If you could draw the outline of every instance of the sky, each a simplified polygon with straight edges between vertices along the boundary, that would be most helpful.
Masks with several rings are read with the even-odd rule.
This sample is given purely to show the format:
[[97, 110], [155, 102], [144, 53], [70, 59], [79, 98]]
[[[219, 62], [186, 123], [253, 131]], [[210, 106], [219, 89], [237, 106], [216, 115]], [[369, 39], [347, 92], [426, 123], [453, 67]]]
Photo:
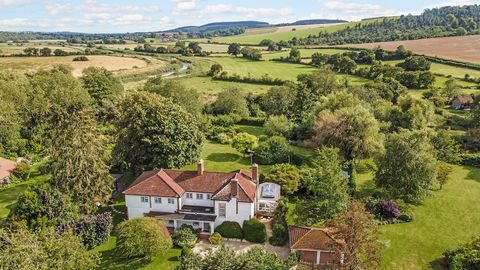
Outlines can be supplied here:
[[383, 16], [391, 16], [405, 14], [420, 14], [424, 9], [450, 5], [480, 4], [480, 0], [403, 0], [399, 1], [357, 0], [245, 0], [238, 1], [228, 0], [138, 0], [134, 1], [116, 0], [73, 0], [69, 1], [51, 0], [0, 0], [0, 31], [67, 31], [91, 33], [110, 33], [155, 31], [166, 30], [181, 26], [192, 25], [200, 25], [212, 22], [229, 21], [255, 20], [273, 23], [283, 23], [306, 19], [340, 19], [355, 21], [364, 18]]

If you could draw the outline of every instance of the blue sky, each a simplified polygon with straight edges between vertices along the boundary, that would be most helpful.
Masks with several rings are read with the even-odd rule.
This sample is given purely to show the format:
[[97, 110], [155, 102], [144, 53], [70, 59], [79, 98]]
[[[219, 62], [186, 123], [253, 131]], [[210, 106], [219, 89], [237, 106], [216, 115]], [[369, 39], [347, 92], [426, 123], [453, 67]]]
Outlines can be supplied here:
[[164, 30], [180, 26], [191, 25], [199, 25], [211, 22], [221, 21], [258, 20], [273, 23], [290, 22], [302, 19], [334, 19], [357, 20], [368, 17], [407, 14], [419, 14], [423, 9], [447, 5], [480, 4], [480, 1], [470, 0], [411, 0], [389, 1], [367, 0], [270, 0], [244, 0], [240, 1], [222, 0], [138, 0], [134, 1], [86, 0], [61, 1], [55, 0], [0, 0], [0, 30], [17, 31], [29, 30], [36, 31], [65, 31], [92, 32], [127, 32]]

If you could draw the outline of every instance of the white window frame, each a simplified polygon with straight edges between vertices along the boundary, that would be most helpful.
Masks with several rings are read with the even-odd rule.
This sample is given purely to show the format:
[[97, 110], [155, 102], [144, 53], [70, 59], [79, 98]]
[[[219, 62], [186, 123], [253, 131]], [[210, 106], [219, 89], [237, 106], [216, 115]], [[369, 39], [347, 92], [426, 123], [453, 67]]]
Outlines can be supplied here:
[[193, 199], [193, 193], [187, 193], [186, 196], [187, 199]]
[[168, 198], [168, 204], [174, 204], [175, 203], [173, 198]]
[[224, 217], [225, 219], [226, 215], [226, 203], [219, 203], [219, 217]]
[[155, 204], [162, 204], [162, 198], [160, 197], [155, 197], [154, 200]]
[[210, 200], [211, 198], [211, 194], [207, 194], [207, 199]]
[[141, 196], [140, 199], [141, 203], [148, 203], [149, 201], [149, 197], [147, 196]]
[[199, 200], [203, 200], [203, 194], [201, 193], [197, 193], [196, 195], [196, 199]]

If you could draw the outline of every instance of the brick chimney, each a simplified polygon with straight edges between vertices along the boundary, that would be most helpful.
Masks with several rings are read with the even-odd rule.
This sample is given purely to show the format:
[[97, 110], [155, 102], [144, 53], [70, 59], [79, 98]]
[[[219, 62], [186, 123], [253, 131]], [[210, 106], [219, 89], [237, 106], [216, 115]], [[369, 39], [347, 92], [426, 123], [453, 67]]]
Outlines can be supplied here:
[[255, 184], [258, 184], [259, 179], [258, 166], [255, 162], [253, 165], [252, 163], [252, 179]]
[[197, 164], [197, 174], [199, 175], [203, 175], [204, 171], [204, 162], [202, 158]]
[[231, 195], [234, 197], [236, 197], [238, 192], [238, 180], [235, 178], [231, 180], [232, 189], [231, 191]]

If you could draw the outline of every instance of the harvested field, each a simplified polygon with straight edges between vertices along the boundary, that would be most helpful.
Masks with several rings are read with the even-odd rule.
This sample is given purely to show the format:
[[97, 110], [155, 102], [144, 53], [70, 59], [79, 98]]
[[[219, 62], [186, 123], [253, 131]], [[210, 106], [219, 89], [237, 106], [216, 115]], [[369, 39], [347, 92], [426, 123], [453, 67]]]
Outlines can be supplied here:
[[409, 50], [413, 51], [416, 53], [431, 56], [436, 56], [447, 59], [476, 63], [480, 63], [480, 35], [474, 35], [470, 36], [449, 37], [414, 40], [383, 42], [363, 44], [354, 44], [342, 45], [346, 47], [370, 48], [374, 48], [379, 46], [387, 50], [395, 50], [398, 46], [403, 45]]
[[42, 69], [47, 69], [52, 67], [57, 64], [65, 64], [73, 66], [73, 75], [79, 77], [83, 69], [93, 66], [98, 67], [103, 67], [109, 70], [114, 71], [126, 70], [136, 68], [142, 68], [148, 65], [147, 61], [139, 58], [97, 55], [95, 56], [87, 56], [90, 61], [71, 61], [76, 56], [54, 57], [6, 57], [0, 58], [0, 69], [7, 69], [22, 70], [27, 72]]

